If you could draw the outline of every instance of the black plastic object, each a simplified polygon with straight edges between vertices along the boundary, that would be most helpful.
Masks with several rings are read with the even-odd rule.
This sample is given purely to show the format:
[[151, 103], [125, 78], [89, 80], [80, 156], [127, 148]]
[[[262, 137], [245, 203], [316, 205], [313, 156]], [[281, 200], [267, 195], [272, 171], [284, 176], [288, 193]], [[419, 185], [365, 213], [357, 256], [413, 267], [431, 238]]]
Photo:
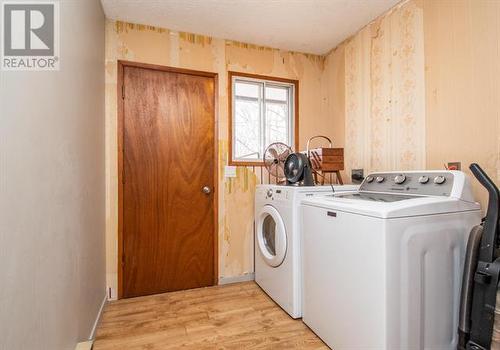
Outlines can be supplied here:
[[489, 196], [487, 213], [481, 225], [473, 228], [467, 246], [466, 258], [462, 285], [459, 327], [459, 340], [458, 349], [477, 350], [483, 350], [490, 349], [492, 337], [498, 285], [500, 274], [500, 260], [498, 253], [500, 193], [497, 187], [480, 166], [474, 163], [469, 167], [473, 174], [480, 183], [487, 189]]
[[477, 267], [480, 242], [482, 237], [483, 228], [482, 225], [476, 225], [471, 231], [468, 239], [467, 246], [461, 290], [459, 321], [458, 325], [459, 339], [458, 349], [464, 350], [469, 339], [471, 324], [471, 317], [474, 277]]
[[314, 178], [313, 180], [311, 165], [309, 159], [305, 154], [301, 153], [292, 153], [286, 158], [284, 166], [284, 171], [287, 183], [287, 185], [293, 185], [314, 186]]
[[498, 240], [498, 224], [500, 204], [500, 192], [494, 183], [480, 167], [478, 164], [474, 163], [470, 165], [470, 169], [476, 178], [486, 189], [489, 195], [487, 213], [483, 225], [483, 238], [481, 241], [479, 256], [479, 260], [491, 262], [496, 258], [496, 251]]

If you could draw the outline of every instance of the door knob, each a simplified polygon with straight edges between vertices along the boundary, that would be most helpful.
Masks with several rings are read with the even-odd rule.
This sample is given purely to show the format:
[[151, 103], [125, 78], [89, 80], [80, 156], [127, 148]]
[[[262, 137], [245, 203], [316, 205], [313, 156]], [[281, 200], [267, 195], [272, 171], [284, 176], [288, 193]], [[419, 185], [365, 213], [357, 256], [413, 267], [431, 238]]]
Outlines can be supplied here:
[[210, 187], [206, 186], [205, 185], [202, 189], [202, 191], [203, 193], [208, 195], [209, 193], [210, 195], [211, 191]]

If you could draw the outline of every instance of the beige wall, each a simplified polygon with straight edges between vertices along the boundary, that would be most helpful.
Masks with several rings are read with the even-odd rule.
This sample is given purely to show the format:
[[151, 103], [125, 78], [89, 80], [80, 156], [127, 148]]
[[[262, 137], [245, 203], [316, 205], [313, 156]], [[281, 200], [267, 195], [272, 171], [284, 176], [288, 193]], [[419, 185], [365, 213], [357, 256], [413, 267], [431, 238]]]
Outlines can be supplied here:
[[[500, 96], [500, 2], [484, 0], [412, 0], [395, 7], [336, 48], [326, 57], [325, 70], [342, 72], [328, 77], [327, 84], [338, 88], [331, 99], [338, 101], [338, 108], [332, 109], [337, 124], [345, 126], [346, 168], [362, 167], [366, 170], [405, 169], [442, 169], [445, 163], [459, 160], [466, 169], [471, 162], [477, 162], [498, 182], [500, 178], [500, 134], [498, 101]], [[476, 197], [485, 205], [486, 201], [485, 191], [473, 180]]]
[[326, 100], [327, 115], [332, 125], [332, 130], [330, 135], [335, 147], [343, 147], [345, 143], [345, 91], [344, 87], [345, 83], [345, 76], [344, 72], [345, 62], [345, 45], [340, 45], [331, 51], [325, 58], [324, 70], [323, 77]]
[[317, 134], [326, 134], [330, 136], [334, 133], [334, 120], [330, 117], [326, 86], [323, 73], [324, 67], [324, 57], [309, 55], [262, 47], [231, 41], [147, 26], [111, 21], [107, 21], [106, 28], [106, 167], [107, 195], [106, 199], [107, 217], [107, 283], [115, 292], [117, 284], [117, 174], [116, 75], [117, 63], [119, 59], [214, 72], [219, 74], [218, 108], [220, 177], [219, 182], [219, 275], [221, 279], [239, 276], [253, 272], [253, 229], [254, 189], [261, 171], [254, 174], [251, 168], [238, 167], [236, 178], [223, 179], [223, 166], [227, 164], [228, 124], [227, 70], [237, 71], [299, 80], [299, 116], [300, 144], [302, 149], [308, 138]]
[[61, 35], [60, 72], [0, 72], [0, 335], [0, 349], [74, 350], [76, 342], [88, 339], [100, 307], [106, 296], [105, 290], [104, 125], [104, 17], [99, 0], [73, 1], [65, 0], [60, 2]]
[[[441, 168], [446, 161], [461, 161], [466, 168], [472, 162], [477, 162], [489, 173], [490, 177], [500, 183], [500, 103], [500, 2], [485, 0], [425, 0], [423, 8], [424, 14], [425, 52], [426, 66], [426, 101], [427, 167], [432, 168]], [[474, 181], [475, 192], [485, 205], [487, 194], [478, 183]]]

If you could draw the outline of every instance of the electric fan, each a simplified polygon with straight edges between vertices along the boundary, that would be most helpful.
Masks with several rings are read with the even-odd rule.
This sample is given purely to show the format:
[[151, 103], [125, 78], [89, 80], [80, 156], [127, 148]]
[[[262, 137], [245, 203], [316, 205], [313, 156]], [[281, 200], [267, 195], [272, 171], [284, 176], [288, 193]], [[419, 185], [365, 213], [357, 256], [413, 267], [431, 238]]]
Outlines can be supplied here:
[[311, 164], [309, 158], [305, 154], [301, 153], [292, 153], [286, 158], [284, 166], [284, 174], [287, 181], [287, 185], [291, 185], [314, 186], [314, 182], [312, 174], [312, 169]]
[[292, 149], [287, 145], [283, 143], [279, 142], [275, 142], [270, 144], [265, 150], [263, 159], [265, 167], [270, 175], [276, 177], [276, 183], [283, 181], [285, 177], [284, 170], [284, 163], [288, 156], [292, 153]]

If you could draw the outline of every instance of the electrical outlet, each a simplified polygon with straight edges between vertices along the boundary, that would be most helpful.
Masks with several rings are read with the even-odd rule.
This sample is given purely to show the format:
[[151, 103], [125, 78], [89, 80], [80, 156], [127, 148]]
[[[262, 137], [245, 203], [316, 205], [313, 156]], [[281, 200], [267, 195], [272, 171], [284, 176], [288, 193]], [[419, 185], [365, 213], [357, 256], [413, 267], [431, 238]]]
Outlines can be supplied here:
[[448, 162], [447, 165], [448, 170], [461, 170], [461, 162]]
[[354, 184], [360, 184], [364, 179], [364, 170], [362, 169], [352, 169], [351, 176], [351, 182]]

